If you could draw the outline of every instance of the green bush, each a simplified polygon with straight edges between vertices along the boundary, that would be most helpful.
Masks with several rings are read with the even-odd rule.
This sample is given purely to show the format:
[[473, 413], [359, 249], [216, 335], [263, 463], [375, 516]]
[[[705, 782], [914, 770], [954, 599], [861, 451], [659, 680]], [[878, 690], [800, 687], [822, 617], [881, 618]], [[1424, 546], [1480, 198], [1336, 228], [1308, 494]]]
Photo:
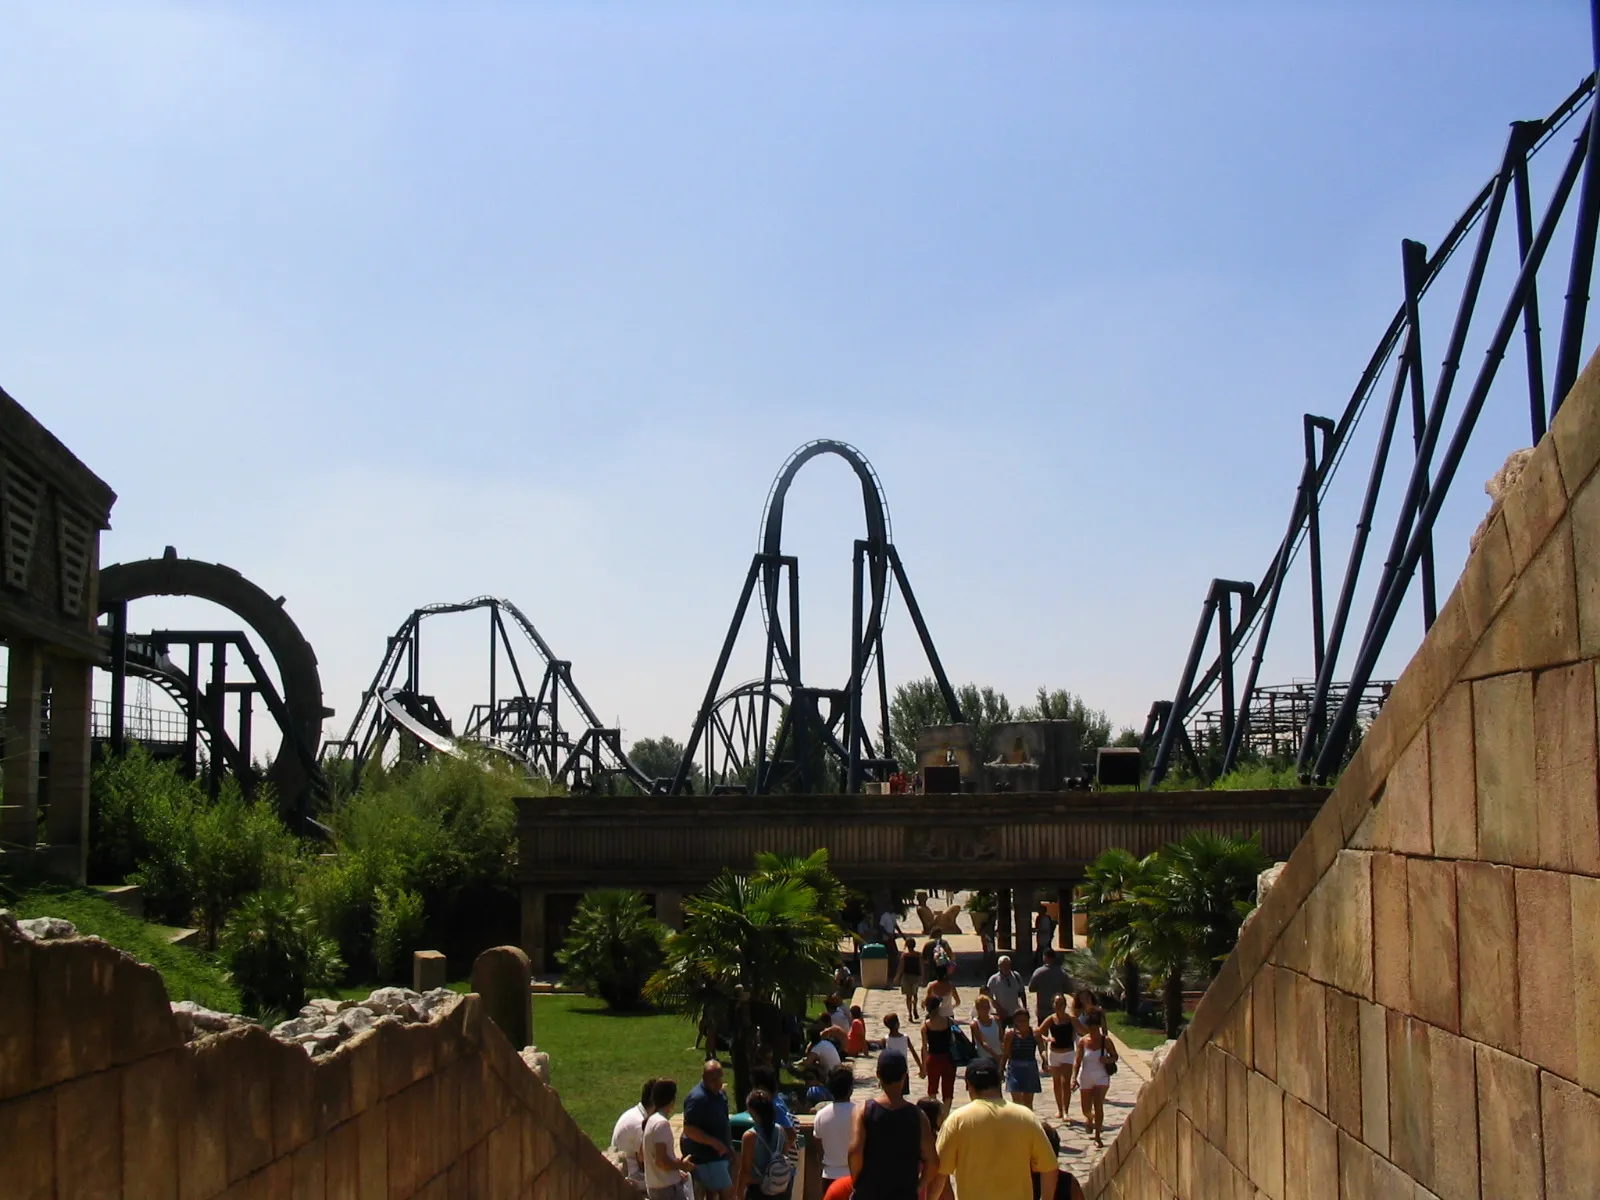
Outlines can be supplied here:
[[589, 893], [577, 908], [565, 945], [556, 955], [566, 981], [600, 995], [612, 1009], [627, 1011], [642, 1006], [645, 983], [665, 961], [664, 944], [668, 929], [654, 918], [641, 892], [611, 889]]
[[247, 1011], [253, 1015], [296, 1015], [312, 991], [330, 988], [337, 982], [342, 966], [333, 943], [319, 933], [314, 915], [284, 890], [265, 890], [249, 896], [234, 911], [222, 933], [221, 952]]
[[134, 742], [120, 759], [105, 751], [95, 766], [91, 784], [91, 838], [88, 867], [91, 880], [97, 883], [119, 883], [146, 862], [169, 854], [182, 823], [181, 814], [202, 797], [194, 782], [183, 778], [175, 761], [155, 761], [144, 747]]
[[416, 892], [401, 888], [394, 891], [380, 891], [378, 895], [373, 942], [373, 952], [380, 980], [393, 980], [411, 952], [422, 947], [424, 932], [424, 906], [422, 898]]

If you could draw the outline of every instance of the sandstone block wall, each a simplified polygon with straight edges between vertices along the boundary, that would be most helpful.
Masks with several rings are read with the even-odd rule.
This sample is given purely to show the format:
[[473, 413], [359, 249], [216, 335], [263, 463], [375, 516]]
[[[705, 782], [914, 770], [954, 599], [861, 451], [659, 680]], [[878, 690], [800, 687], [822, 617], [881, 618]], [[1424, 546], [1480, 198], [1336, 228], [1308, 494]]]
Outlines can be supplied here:
[[127, 1197], [152, 1200], [306, 1200], [530, 1196], [560, 1200], [636, 1200], [636, 1195], [572, 1121], [553, 1092], [531, 1072], [471, 994], [442, 1008], [424, 1025], [381, 1024], [316, 1061], [254, 1026], [183, 1043], [159, 974], [95, 939], [35, 943], [0, 921], [0, 1194], [11, 1200]]
[[1504, 1197], [1591, 1200], [1600, 1194], [1600, 787], [1597, 769], [1597, 671], [1600, 631], [1600, 365], [1590, 364], [1482, 538], [1453, 593], [1357, 755], [1324, 807], [1085, 1190], [1091, 1198], [1218, 1200], [1499, 1200]]

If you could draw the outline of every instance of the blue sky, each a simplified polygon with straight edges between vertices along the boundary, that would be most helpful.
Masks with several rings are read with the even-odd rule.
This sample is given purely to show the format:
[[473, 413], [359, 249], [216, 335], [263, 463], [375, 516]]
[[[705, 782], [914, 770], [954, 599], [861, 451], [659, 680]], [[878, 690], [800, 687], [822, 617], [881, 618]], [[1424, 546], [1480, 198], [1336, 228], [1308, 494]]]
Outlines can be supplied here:
[[[1509, 120], [1543, 116], [1590, 70], [1586, 4], [1512, 3], [1105, 5], [5, 5], [0, 58], [0, 381], [120, 492], [104, 561], [179, 551], [231, 564], [282, 595], [319, 652], [339, 728], [399, 622], [415, 605], [490, 592], [513, 597], [565, 657], [594, 705], [634, 736], [687, 733], [748, 563], [769, 481], [791, 449], [816, 436], [857, 444], [883, 477], [901, 553], [950, 672], [1025, 697], [1039, 684], [1071, 688], [1129, 725], [1172, 689], [1210, 577], [1257, 575], [1282, 531], [1297, 474], [1301, 412], [1337, 413], [1399, 298], [1399, 238], [1437, 239], [1497, 164]], [[789, 545], [803, 560], [808, 651], [824, 686], [844, 672], [850, 545], [861, 524], [844, 467], [824, 462], [803, 473], [789, 505]], [[1452, 580], [1486, 502], [1477, 485], [1528, 434], [1520, 392], [1490, 411], [1439, 532], [1441, 572]], [[482, 626], [440, 624], [426, 682], [451, 706], [480, 690]], [[1302, 602], [1285, 615], [1263, 678], [1276, 682], [1310, 673]], [[890, 629], [891, 680], [924, 673], [905, 620]], [[1397, 671], [1420, 633], [1412, 613], [1385, 665]], [[179, 621], [183, 605], [148, 604], [134, 624]], [[1330, 531], [1329, 561], [1342, 562], [1349, 519]], [[756, 671], [747, 645], [730, 676]], [[1342, 480], [1357, 491], [1365, 451]]]

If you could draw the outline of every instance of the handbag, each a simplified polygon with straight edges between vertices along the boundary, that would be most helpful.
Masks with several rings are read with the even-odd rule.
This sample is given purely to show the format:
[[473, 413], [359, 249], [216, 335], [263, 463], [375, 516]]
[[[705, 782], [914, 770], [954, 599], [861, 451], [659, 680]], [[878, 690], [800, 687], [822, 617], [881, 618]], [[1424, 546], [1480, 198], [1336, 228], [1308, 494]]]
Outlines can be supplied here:
[[1108, 1034], [1102, 1034], [1102, 1061], [1108, 1077], [1116, 1075], [1118, 1067], [1118, 1059], [1114, 1044]]
[[959, 1027], [951, 1026], [951, 1059], [953, 1064], [958, 1067], [964, 1066], [976, 1060], [979, 1055], [971, 1039]]

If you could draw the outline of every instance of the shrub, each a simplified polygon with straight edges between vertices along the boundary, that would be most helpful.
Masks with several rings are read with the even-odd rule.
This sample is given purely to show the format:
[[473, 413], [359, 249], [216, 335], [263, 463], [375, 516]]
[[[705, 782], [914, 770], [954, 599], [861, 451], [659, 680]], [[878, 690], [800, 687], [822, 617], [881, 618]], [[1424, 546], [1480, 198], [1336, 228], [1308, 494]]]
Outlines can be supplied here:
[[655, 920], [642, 894], [636, 891], [616, 890], [593, 891], [579, 904], [565, 944], [556, 957], [567, 981], [599, 994], [611, 1008], [621, 1010], [638, 1009], [642, 1004], [645, 984], [664, 961], [665, 926]]
[[271, 890], [254, 893], [242, 902], [228, 921], [221, 938], [221, 952], [247, 1011], [254, 1015], [298, 1013], [311, 991], [329, 989], [337, 980], [342, 966], [333, 943], [319, 933], [313, 914], [284, 890]]
[[373, 936], [373, 953], [379, 977], [384, 980], [393, 980], [411, 952], [421, 947], [424, 933], [424, 907], [422, 898], [416, 892], [401, 888], [378, 893]]
[[91, 781], [91, 840], [89, 854], [89, 874], [94, 883], [119, 883], [147, 861], [169, 855], [174, 848], [176, 835], [182, 824], [181, 814], [202, 797], [195, 783], [183, 778], [175, 761], [158, 761], [142, 746], [134, 742], [120, 759], [106, 750], [96, 764]]

